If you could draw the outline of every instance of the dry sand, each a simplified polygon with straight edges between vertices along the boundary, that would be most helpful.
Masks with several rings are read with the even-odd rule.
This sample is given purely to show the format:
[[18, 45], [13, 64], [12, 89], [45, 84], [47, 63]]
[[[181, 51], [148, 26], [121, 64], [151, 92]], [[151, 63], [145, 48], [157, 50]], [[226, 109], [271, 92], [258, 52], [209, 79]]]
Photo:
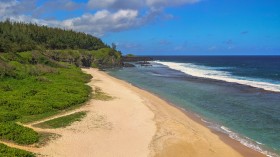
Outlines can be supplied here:
[[102, 90], [115, 98], [109, 101], [91, 100], [88, 105], [84, 106], [88, 112], [86, 117], [81, 122], [77, 122], [70, 126], [64, 129], [60, 129], [59, 134], [63, 136], [42, 148], [41, 154], [57, 157], [144, 157], [148, 156], [150, 152], [149, 145], [156, 131], [156, 124], [153, 120], [154, 116], [153, 112], [145, 105], [143, 105], [143, 99], [122, 84], [118, 84], [110, 77], [105, 74], [94, 69], [85, 69], [84, 71], [93, 75], [93, 80], [88, 84], [94, 88], [99, 86]]
[[[164, 157], [231, 157], [252, 156], [256, 157], [262, 155], [247, 148], [238, 143], [230, 140], [221, 140], [221, 136], [219, 136], [197, 121], [176, 108], [170, 105], [165, 101], [148, 92], [133, 86], [126, 82], [112, 77], [104, 72], [93, 69], [83, 69], [83, 71], [92, 75], [93, 79], [89, 84], [92, 88], [99, 87], [104, 92], [114, 97], [114, 99], [109, 101], [94, 100], [90, 100], [88, 104], [79, 109], [88, 111], [87, 115], [81, 122], [76, 122], [67, 128], [59, 129], [52, 129], [52, 133], [59, 133], [61, 137], [38, 149], [40, 153], [47, 156], [60, 157], [145, 157], [149, 156]], [[234, 145], [234, 147], [229, 146]]]

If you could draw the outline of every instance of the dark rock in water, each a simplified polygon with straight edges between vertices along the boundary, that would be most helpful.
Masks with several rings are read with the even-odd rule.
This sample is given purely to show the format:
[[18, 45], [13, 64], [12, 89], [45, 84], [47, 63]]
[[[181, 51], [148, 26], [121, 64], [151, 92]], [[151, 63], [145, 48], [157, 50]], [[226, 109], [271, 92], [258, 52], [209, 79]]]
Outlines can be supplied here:
[[146, 61], [142, 61], [135, 63], [138, 64], [142, 66], [152, 66], [150, 62]]
[[148, 62], [146, 61], [151, 61], [154, 59], [150, 57], [138, 57], [134, 56], [136, 57], [122, 57], [122, 61], [125, 62], [134, 62], [145, 61]]
[[122, 66], [125, 67], [135, 67], [135, 65], [127, 62], [135, 62], [133, 63], [138, 64], [142, 66], [151, 66], [151, 64], [147, 61], [151, 61], [154, 59], [150, 57], [136, 57], [138, 56], [133, 57], [135, 56], [131, 57], [123, 56], [121, 62], [122, 62]]
[[150, 64], [141, 64], [141, 66], [153, 66]]
[[147, 61], [139, 61], [141, 62], [136, 62], [136, 64], [145, 65], [152, 64]]
[[123, 67], [134, 67], [136, 66], [130, 63], [123, 63]]

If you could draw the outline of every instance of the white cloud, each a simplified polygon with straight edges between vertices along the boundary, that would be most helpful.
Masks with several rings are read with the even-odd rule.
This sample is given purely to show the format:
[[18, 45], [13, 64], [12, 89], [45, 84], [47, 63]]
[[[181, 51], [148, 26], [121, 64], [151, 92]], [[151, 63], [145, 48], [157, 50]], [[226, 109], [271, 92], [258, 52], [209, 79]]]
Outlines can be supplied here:
[[90, 0], [88, 3], [89, 7], [94, 9], [101, 8], [107, 8], [114, 4], [116, 1], [117, 0]]
[[18, 1], [14, 0], [11, 1], [5, 1], [7, 2], [3, 1], [0, 1], [0, 16], [4, 16], [8, 15], [12, 13], [12, 9], [10, 9], [18, 4]]
[[15, 0], [0, 0], [0, 20], [1, 20], [12, 17], [12, 16], [16, 16], [23, 15], [27, 14], [31, 12], [35, 9], [36, 9], [35, 2], [37, 0], [21, 0], [23, 1]]
[[115, 10], [122, 9], [138, 9], [144, 6], [145, 6], [144, 0], [89, 0], [87, 4], [90, 9], [117, 9]]
[[[71, 0], [65, 0], [57, 1], [51, 0], [47, 1], [41, 6], [36, 6], [37, 0], [0, 0], [0, 21], [9, 18], [14, 21], [20, 21], [36, 23], [42, 25], [46, 25], [54, 27], [59, 27], [89, 33], [97, 36], [101, 36], [107, 33], [121, 31], [130, 29], [141, 26], [159, 19], [171, 19], [173, 16], [164, 12], [164, 8], [174, 6], [197, 2], [200, 0], [172, 0], [174, 1], [166, 0], [89, 0], [87, 4], [81, 3], [76, 3]], [[83, 15], [74, 18], [70, 18], [63, 20], [48, 20], [46, 14], [52, 11], [62, 10], [67, 11], [71, 11], [77, 9], [82, 9], [85, 11]], [[42, 19], [40, 15], [44, 15]], [[93, 11], [95, 13], [88, 13]]]
[[124, 30], [130, 28], [135, 27], [139, 24], [138, 11], [136, 10], [120, 10], [116, 12], [110, 12], [107, 10], [103, 10], [99, 11], [94, 14], [85, 14], [80, 17], [76, 18], [74, 18], [62, 21], [61, 26], [66, 27], [66, 28], [75, 30], [82, 31], [93, 34], [98, 36], [102, 35], [107, 32], [111, 32]]
[[146, 0], [146, 4], [150, 7], [169, 7], [181, 5], [193, 3], [200, 1], [198, 0], [171, 0], [173, 1], [167, 0]]
[[23, 22], [21, 21], [28, 23], [35, 23], [39, 25], [44, 25], [54, 27], [62, 27], [61, 22], [56, 20], [46, 20], [34, 18], [31, 17], [26, 15], [18, 15], [16, 16], [9, 16], [9, 19], [12, 21], [19, 21]]
[[143, 8], [158, 9], [162, 9], [166, 7], [170, 7], [175, 6], [187, 4], [198, 2], [199, 0], [156, 0], [89, 0], [88, 3], [88, 7], [92, 9], [134, 9], [138, 8], [139, 9]]
[[136, 10], [120, 10], [116, 12], [111, 12], [107, 10], [102, 10], [100, 11], [99, 11], [94, 14], [85, 14], [80, 17], [65, 20], [61, 21], [55, 20], [46, 20], [33, 18], [29, 16], [23, 15], [16, 16], [12, 16], [11, 15], [10, 20], [15, 21], [22, 21], [40, 24], [41, 25], [47, 25], [53, 27], [58, 27], [62, 28], [75, 30], [77, 31], [89, 33], [97, 36], [101, 36], [105, 34], [107, 32], [113, 32], [125, 30], [131, 28], [136, 27], [142, 24], [142, 19], [138, 17], [138, 11]]

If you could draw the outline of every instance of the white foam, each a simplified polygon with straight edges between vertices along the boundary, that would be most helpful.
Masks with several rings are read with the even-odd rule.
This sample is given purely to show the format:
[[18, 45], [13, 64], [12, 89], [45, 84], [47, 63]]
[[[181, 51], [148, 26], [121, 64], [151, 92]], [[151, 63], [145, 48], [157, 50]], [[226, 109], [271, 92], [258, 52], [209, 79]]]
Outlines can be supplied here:
[[240, 142], [242, 144], [249, 148], [250, 148], [263, 154], [270, 157], [280, 157], [277, 154], [270, 152], [264, 149], [263, 149], [261, 145], [263, 145], [262, 143], [254, 141], [247, 137], [243, 137], [236, 133], [230, 130], [230, 129], [223, 126], [220, 127], [221, 131], [229, 135], [229, 137]]
[[205, 120], [202, 118], [201, 117], [201, 121], [205, 123], [209, 124], [209, 122]]
[[231, 131], [227, 128], [223, 126], [221, 126], [221, 130], [222, 129], [228, 133], [229, 133], [233, 132]]
[[167, 66], [172, 69], [180, 71], [192, 76], [206, 78], [212, 79], [225, 81], [228, 82], [241, 84], [263, 89], [269, 91], [280, 92], [280, 84], [275, 84], [267, 82], [261, 81], [250, 80], [249, 78], [236, 77], [232, 76], [229, 72], [216, 70], [212, 68], [203, 66], [196, 65], [191, 63], [181, 63], [169, 62], [155, 61], [153, 62], [158, 63]]

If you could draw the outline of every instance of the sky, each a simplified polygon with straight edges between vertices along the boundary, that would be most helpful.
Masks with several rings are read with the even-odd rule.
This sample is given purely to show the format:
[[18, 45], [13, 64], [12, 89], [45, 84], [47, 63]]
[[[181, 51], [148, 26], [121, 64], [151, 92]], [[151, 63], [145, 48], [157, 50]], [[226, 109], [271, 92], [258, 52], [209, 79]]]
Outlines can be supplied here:
[[124, 54], [132, 53], [138, 55], [280, 55], [280, 0], [0, 0], [0, 21], [4, 21], [8, 18], [13, 21], [19, 21], [36, 23], [40, 25], [44, 25], [83, 32], [99, 37], [107, 44], [115, 43], [118, 49]]

